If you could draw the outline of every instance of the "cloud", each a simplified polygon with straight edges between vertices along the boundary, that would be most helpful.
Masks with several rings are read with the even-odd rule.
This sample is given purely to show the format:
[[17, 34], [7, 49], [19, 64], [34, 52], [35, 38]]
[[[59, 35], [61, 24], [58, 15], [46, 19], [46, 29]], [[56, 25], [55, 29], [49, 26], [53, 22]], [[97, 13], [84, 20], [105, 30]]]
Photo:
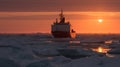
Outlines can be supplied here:
[[[0, 12], [0, 20], [50, 20], [54, 21], [55, 19], [56, 18], [60, 18], [58, 16], [59, 12]], [[78, 20], [93, 19], [103, 18], [106, 19], [120, 19], [120, 15], [119, 17], [120, 12], [64, 12], [64, 14], [67, 20], [72, 20], [70, 19], [74, 20]]]
[[119, 7], [120, 5], [120, 1], [118, 0], [73, 0], [75, 1], [71, 0], [0, 0], [0, 11], [57, 11], [57, 10], [62, 8], [67, 11], [111, 11], [109, 12], [115, 11], [119, 12], [120, 11]]

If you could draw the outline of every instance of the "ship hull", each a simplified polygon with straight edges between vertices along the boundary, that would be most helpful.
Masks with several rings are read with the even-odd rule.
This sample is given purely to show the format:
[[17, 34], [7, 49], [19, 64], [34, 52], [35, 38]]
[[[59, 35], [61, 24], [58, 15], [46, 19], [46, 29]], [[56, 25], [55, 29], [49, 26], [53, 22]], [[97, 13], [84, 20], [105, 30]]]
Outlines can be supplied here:
[[56, 38], [75, 38], [76, 37], [76, 33], [74, 31], [73, 33], [67, 32], [55, 31], [56, 32], [52, 32], [53, 37]]

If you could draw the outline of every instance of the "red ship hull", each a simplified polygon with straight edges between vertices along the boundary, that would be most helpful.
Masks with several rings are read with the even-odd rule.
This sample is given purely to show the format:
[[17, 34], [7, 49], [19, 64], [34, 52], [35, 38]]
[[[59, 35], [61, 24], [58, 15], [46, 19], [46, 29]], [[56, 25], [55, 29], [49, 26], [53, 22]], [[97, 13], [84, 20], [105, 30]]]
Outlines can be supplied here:
[[74, 32], [69, 33], [71, 32], [67, 32], [55, 31], [56, 32], [52, 32], [53, 37], [56, 38], [75, 38], [76, 37], [76, 33]]

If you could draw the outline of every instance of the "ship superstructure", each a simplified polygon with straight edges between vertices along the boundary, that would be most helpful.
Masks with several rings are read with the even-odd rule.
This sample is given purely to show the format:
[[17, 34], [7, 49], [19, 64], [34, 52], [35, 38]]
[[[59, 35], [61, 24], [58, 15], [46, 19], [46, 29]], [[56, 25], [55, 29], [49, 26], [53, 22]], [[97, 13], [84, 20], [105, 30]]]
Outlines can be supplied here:
[[59, 22], [57, 18], [56, 21], [57, 22], [54, 22], [51, 26], [51, 32], [54, 38], [75, 38], [76, 37], [76, 33], [73, 29], [70, 23], [71, 22], [66, 22], [65, 19], [62, 9], [60, 15], [59, 13], [60, 19], [60, 20]]

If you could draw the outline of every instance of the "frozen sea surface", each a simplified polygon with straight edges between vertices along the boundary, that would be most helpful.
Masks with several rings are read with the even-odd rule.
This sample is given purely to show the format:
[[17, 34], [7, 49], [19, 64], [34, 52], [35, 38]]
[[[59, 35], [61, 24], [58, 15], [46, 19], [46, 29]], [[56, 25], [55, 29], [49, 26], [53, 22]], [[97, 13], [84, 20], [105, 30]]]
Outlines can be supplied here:
[[[120, 65], [120, 58], [119, 56], [115, 57], [111, 57], [101, 56], [101, 54], [93, 51], [91, 50], [86, 50], [81, 47], [69, 47], [72, 45], [79, 45], [79, 42], [77, 42], [81, 40], [81, 38], [83, 38], [84, 40], [84, 41], [90, 41], [88, 42], [95, 40], [94, 38], [89, 38], [91, 39], [86, 40], [83, 37], [79, 38], [75, 39], [76, 40], [67, 38], [65, 39], [57, 39], [53, 38], [49, 35], [39, 34], [18, 34], [1, 34], [0, 37], [0, 67], [81, 67], [79, 66], [84, 67], [119, 67]], [[100, 40], [96, 40], [97, 42], [103, 40], [103, 38]], [[78, 41], [76, 42], [70, 42], [72, 41]], [[84, 56], [84, 57], [81, 56], [85, 55]]]

